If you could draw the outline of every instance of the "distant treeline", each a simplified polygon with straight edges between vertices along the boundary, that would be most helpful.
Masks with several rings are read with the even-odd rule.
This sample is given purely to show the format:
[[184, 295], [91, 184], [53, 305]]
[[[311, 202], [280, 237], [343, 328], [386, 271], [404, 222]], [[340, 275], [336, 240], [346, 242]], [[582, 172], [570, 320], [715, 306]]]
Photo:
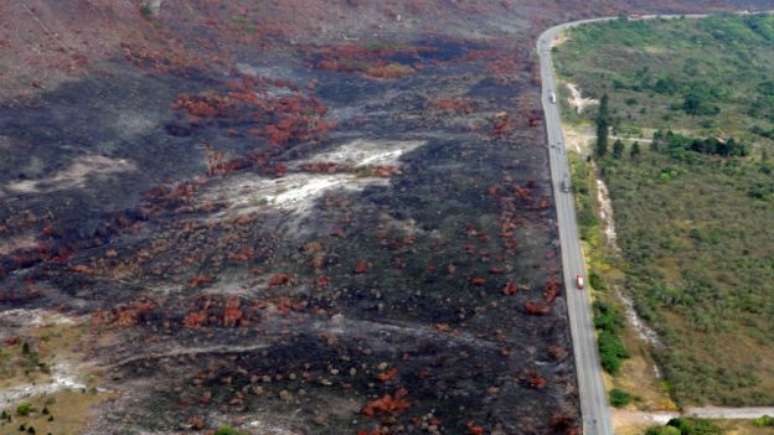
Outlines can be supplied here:
[[675, 133], [670, 130], [665, 132], [659, 130], [654, 133], [653, 138], [652, 147], [654, 150], [673, 154], [683, 151], [691, 151], [703, 154], [723, 156], [724, 157], [741, 157], [749, 155], [749, 148], [746, 144], [736, 141], [733, 137], [726, 139], [719, 139], [714, 137], [710, 137], [702, 139], [689, 137]]

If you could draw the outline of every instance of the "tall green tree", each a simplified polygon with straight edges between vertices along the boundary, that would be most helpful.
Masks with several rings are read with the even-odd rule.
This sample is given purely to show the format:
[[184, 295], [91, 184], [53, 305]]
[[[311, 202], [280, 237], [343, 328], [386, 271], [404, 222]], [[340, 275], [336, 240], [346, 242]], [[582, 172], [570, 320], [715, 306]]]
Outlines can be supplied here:
[[622, 157], [624, 150], [624, 146], [623, 142], [619, 139], [618, 139], [614, 142], [613, 147], [613, 149], [612, 154], [615, 159], [619, 159]]
[[597, 131], [596, 154], [598, 157], [602, 157], [606, 155], [608, 150], [608, 145], [610, 121], [608, 103], [609, 103], [607, 93], [601, 99], [596, 122], [597, 124]]
[[635, 159], [639, 156], [641, 152], [639, 143], [638, 142], [634, 142], [631, 147], [630, 154], [631, 159]]

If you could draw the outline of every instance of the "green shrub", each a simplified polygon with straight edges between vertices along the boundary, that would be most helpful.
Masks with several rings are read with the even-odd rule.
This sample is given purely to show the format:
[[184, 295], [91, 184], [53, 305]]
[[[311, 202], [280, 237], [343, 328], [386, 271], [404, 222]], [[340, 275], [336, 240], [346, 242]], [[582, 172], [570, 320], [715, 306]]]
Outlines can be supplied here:
[[682, 435], [679, 429], [671, 426], [658, 426], [649, 428], [646, 432], [646, 435]]
[[606, 286], [602, 278], [596, 270], [591, 269], [589, 273], [589, 283], [593, 289], [600, 291], [606, 290]]
[[243, 432], [239, 431], [235, 429], [229, 425], [224, 425], [219, 428], [215, 433], [215, 435], [243, 435]]
[[31, 404], [27, 402], [22, 402], [24, 403], [19, 404], [16, 409], [16, 414], [20, 416], [26, 416], [28, 415], [34, 410]]
[[691, 418], [673, 418], [666, 425], [679, 429], [681, 435], [722, 435], [722, 430], [710, 421], [701, 419]]
[[757, 427], [770, 427], [774, 426], [774, 418], [770, 416], [766, 415], [760, 417], [753, 420], [753, 425]]
[[621, 360], [630, 357], [619, 337], [608, 331], [603, 331], [599, 334], [598, 343], [601, 361], [601, 364], [604, 370], [613, 375], [617, 374], [623, 361]]
[[626, 406], [631, 402], [632, 398], [630, 394], [622, 390], [613, 388], [609, 393], [609, 400], [611, 405], [617, 408], [621, 408]]

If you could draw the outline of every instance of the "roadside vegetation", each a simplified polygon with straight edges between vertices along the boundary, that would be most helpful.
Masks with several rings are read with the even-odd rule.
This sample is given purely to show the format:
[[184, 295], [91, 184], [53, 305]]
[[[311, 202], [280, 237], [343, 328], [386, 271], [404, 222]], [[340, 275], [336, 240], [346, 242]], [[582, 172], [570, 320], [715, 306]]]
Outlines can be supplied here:
[[646, 435], [721, 435], [724, 431], [712, 422], [708, 420], [689, 418], [673, 418], [666, 425], [653, 427], [647, 430]]
[[[569, 41], [554, 50], [560, 77], [579, 86], [585, 96], [600, 100], [600, 107], [573, 116], [569, 123], [597, 126], [592, 163], [577, 155], [572, 166], [583, 242], [591, 249], [591, 280], [619, 282], [632, 299], [640, 316], [657, 331], [664, 347], [652, 350], [666, 378], [670, 394], [681, 404], [761, 405], [774, 403], [774, 303], [772, 299], [774, 232], [774, 177], [769, 156], [774, 150], [774, 61], [774, 17], [717, 16], [701, 20], [616, 21], [579, 27], [569, 33]], [[587, 191], [599, 174], [608, 186], [615, 214], [620, 258], [612, 258], [603, 248], [593, 193]], [[600, 350], [608, 372], [617, 373], [603, 347], [609, 334], [600, 329]], [[610, 313], [595, 305], [597, 327], [609, 328]], [[601, 304], [616, 305], [604, 291]]]

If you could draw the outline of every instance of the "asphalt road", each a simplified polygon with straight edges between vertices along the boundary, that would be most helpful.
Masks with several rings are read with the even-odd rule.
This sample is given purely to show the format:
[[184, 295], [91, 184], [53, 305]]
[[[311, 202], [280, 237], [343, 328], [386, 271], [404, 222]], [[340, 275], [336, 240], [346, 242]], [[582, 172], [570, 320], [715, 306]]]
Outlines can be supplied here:
[[562, 191], [561, 184], [564, 179], [569, 180], [569, 168], [560, 121], [559, 104], [551, 101], [551, 92], [558, 93], [553, 71], [550, 49], [551, 41], [567, 27], [593, 21], [587, 20], [556, 26], [543, 33], [538, 40], [542, 85], [542, 104], [544, 109], [549, 149], [549, 162], [557, 213], [563, 268], [563, 272], [577, 375], [584, 435], [614, 435], [606, 393], [603, 383], [601, 368], [592, 317], [591, 306], [587, 291], [578, 289], [576, 285], [576, 276], [581, 274], [587, 282], [576, 219], [573, 195]]
[[[538, 39], [537, 50], [540, 60], [542, 87], [542, 105], [544, 110], [549, 148], [549, 162], [557, 213], [567, 304], [577, 375], [584, 435], [614, 435], [606, 392], [604, 387], [591, 308], [591, 301], [587, 291], [578, 289], [576, 285], [576, 276], [580, 275], [588, 282], [580, 244], [580, 240], [576, 219], [573, 193], [562, 192], [561, 185], [563, 180], [570, 180], [569, 163], [566, 156], [564, 138], [561, 128], [560, 105], [551, 101], [551, 92], [558, 92], [550, 53], [551, 41], [566, 29], [588, 23], [613, 20], [618, 17], [603, 17], [565, 23], [551, 28], [542, 33]], [[715, 408], [695, 408], [691, 414], [699, 416], [727, 416], [731, 418], [740, 412], [746, 416], [759, 416], [762, 409], [754, 408], [741, 410], [730, 408], [721, 413]], [[684, 17], [690, 19], [705, 18], [707, 14], [691, 14], [687, 15], [646, 15], [639, 19], [672, 18]], [[774, 11], [757, 12], [770, 15]], [[761, 408], [766, 412], [772, 408]]]

